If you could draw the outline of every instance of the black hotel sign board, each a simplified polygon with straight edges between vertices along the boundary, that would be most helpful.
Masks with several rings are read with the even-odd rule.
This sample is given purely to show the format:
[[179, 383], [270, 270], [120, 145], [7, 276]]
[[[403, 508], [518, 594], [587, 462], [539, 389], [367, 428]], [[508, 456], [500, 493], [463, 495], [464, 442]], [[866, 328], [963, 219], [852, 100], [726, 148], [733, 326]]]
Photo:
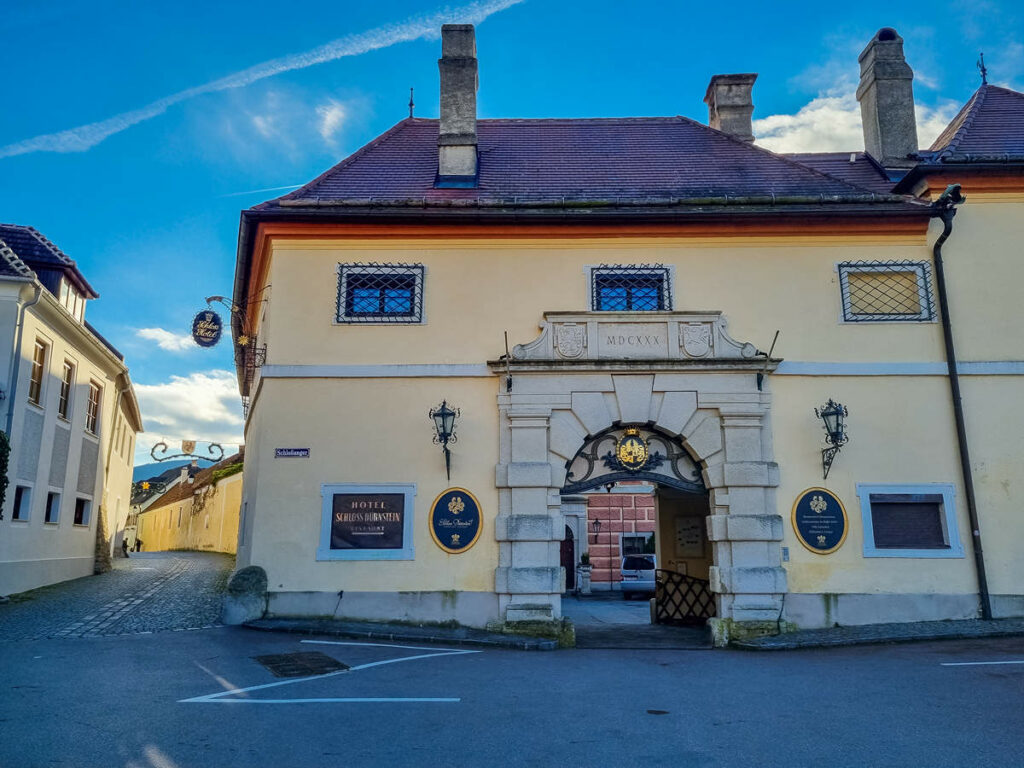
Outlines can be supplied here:
[[330, 550], [355, 550], [404, 549], [403, 535], [405, 518], [405, 495], [400, 493], [386, 494], [334, 494], [330, 534]]

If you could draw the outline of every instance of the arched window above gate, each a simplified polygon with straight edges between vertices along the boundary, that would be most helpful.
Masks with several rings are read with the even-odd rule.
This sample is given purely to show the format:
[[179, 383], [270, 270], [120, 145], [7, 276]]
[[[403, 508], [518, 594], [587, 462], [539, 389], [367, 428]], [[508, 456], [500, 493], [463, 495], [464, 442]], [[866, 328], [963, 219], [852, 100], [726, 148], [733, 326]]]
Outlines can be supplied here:
[[684, 448], [677, 440], [646, 425], [619, 425], [587, 440], [579, 451], [567, 464], [566, 485], [561, 489], [563, 494], [578, 493], [621, 481], [647, 481], [692, 493], [706, 493], [700, 469]]

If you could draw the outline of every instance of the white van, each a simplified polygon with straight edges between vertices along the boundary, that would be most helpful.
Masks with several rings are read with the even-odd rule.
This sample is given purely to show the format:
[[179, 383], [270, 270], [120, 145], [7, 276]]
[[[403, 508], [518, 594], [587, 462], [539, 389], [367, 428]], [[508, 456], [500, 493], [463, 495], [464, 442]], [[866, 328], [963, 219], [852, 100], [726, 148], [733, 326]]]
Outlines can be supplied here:
[[655, 586], [656, 555], [647, 553], [622, 556], [620, 569], [621, 579], [621, 589], [624, 598], [628, 599], [632, 594], [654, 594]]

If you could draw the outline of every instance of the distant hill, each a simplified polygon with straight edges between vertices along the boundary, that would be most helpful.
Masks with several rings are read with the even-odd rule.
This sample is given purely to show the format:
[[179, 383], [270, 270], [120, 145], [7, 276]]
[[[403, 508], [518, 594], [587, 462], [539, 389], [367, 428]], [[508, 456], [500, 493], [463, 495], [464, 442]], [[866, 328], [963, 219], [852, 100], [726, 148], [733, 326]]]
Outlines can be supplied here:
[[[171, 469], [178, 468], [190, 464], [191, 460], [183, 459], [163, 462], [155, 462], [137, 466], [133, 469], [133, 482], [149, 479], [161, 474]], [[198, 461], [198, 467], [203, 468], [211, 466], [214, 462], [210, 460], [200, 458]]]

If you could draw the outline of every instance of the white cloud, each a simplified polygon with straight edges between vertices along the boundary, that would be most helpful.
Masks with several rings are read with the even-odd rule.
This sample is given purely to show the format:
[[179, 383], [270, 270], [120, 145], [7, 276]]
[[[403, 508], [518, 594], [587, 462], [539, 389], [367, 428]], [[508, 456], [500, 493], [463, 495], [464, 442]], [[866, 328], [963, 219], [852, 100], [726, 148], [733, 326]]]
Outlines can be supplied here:
[[191, 336], [186, 334], [179, 334], [160, 328], [143, 328], [136, 331], [137, 336], [144, 339], [156, 342], [161, 349], [171, 352], [180, 352], [188, 350], [195, 346]]
[[172, 376], [169, 381], [158, 384], [134, 384], [143, 417], [145, 433], [139, 436], [138, 450], [141, 455], [147, 455], [152, 446], [163, 439], [173, 448], [183, 440], [196, 440], [202, 443], [217, 442], [225, 446], [238, 446], [243, 440], [243, 419], [235, 372], [226, 370], [213, 370], [204, 372], [194, 372], [184, 376]]
[[347, 111], [344, 105], [331, 98], [324, 104], [317, 106], [316, 111], [319, 118], [318, 129], [321, 136], [329, 145], [335, 145], [335, 136], [342, 126], [347, 116]]
[[122, 113], [104, 120], [54, 133], [41, 135], [0, 147], [0, 158], [40, 151], [63, 152], [79, 152], [88, 150], [112, 135], [164, 113], [170, 107], [201, 95], [242, 87], [275, 75], [389, 47], [396, 44], [421, 39], [436, 39], [442, 24], [447, 22], [480, 23], [490, 15], [518, 4], [524, 0], [479, 0], [457, 8], [445, 8], [431, 15], [418, 17], [335, 40], [311, 50], [270, 60], [204, 84], [190, 88], [157, 100], [139, 109]]
[[[752, 121], [757, 145], [776, 152], [805, 152], [856, 151], [864, 149], [860, 110], [854, 91], [850, 90], [842, 93], [830, 92], [820, 95], [794, 113], [774, 115]], [[919, 145], [924, 149], [929, 146], [955, 115], [959, 106], [951, 102], [944, 102], [935, 107], [916, 106]]]

